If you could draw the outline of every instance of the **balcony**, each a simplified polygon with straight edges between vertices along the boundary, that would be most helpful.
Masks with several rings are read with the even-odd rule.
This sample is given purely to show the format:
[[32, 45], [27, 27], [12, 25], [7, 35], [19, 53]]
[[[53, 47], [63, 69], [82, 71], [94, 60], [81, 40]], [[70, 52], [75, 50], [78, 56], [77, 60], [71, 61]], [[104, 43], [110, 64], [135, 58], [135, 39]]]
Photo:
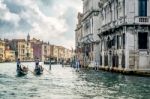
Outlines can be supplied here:
[[89, 34], [85, 36], [82, 38], [80, 43], [83, 44], [88, 44], [95, 43], [92, 32], [91, 34]]
[[114, 27], [116, 23], [114, 22], [110, 22], [108, 23], [103, 25], [99, 30], [100, 30], [99, 33], [102, 32], [108, 31], [109, 29], [114, 28]]
[[150, 16], [144, 17], [140, 16], [136, 16], [135, 19], [135, 23], [137, 24], [146, 25], [150, 25]]
[[99, 33], [102, 32], [104, 32], [118, 27], [124, 24], [124, 21], [125, 17], [121, 17], [116, 20], [114, 20], [110, 22], [105, 23], [104, 20], [102, 26], [103, 27], [100, 27], [99, 31], [100, 29]]

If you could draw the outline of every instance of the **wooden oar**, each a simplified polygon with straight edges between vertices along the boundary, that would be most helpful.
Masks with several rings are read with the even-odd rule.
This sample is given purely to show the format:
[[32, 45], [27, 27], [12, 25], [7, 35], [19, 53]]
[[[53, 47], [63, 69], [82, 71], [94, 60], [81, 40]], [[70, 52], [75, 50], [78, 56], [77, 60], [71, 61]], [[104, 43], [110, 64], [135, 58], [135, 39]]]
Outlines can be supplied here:
[[34, 72], [29, 69], [28, 69], [32, 74], [36, 74]]
[[47, 69], [43, 68], [49, 73], [50, 73]]
[[[46, 68], [45, 69], [43, 65], [42, 67], [49, 73], [50, 73]], [[40, 64], [40, 66], [41, 66], [41, 65]]]

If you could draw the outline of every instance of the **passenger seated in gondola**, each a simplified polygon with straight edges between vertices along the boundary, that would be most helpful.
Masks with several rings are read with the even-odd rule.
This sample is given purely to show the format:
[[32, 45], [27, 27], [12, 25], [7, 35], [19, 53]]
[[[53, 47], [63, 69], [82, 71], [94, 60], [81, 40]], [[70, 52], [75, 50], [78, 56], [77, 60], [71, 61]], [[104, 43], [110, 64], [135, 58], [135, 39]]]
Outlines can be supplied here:
[[35, 69], [38, 69], [39, 67], [39, 59], [38, 57], [35, 61]]
[[17, 70], [21, 69], [21, 63], [19, 57], [17, 60]]
[[28, 71], [28, 67], [23, 66], [23, 71]]

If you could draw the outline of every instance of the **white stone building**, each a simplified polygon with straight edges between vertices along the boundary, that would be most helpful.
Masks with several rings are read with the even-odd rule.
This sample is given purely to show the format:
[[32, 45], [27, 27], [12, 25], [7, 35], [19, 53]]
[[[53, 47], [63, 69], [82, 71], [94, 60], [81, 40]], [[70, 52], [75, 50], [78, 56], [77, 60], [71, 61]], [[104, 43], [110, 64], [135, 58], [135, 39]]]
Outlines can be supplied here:
[[82, 20], [83, 14], [82, 13], [78, 13], [77, 19], [78, 17], [78, 22], [76, 26], [75, 33], [75, 43], [76, 51], [75, 49], [76, 55], [75, 57], [80, 61], [80, 65], [83, 66], [83, 64], [84, 66], [83, 61], [84, 63], [83, 58], [84, 60], [83, 55], [84, 55], [83, 50], [82, 42], [81, 41], [83, 37], [83, 31], [82, 24]]
[[99, 0], [100, 2], [98, 3], [99, 7], [99, 16], [100, 20], [99, 24], [99, 33], [98, 33], [100, 40], [99, 46], [100, 58], [100, 66], [103, 67], [122, 69], [123, 69], [127, 71], [142, 70], [150, 70], [150, 9], [150, 0]]
[[99, 23], [99, 19], [98, 17], [99, 11], [98, 11], [99, 9], [98, 4], [99, 0], [83, 0], [83, 13], [81, 25], [82, 25], [82, 36], [80, 44], [81, 47], [82, 45], [83, 60], [84, 66], [92, 66], [94, 65], [89, 65], [95, 61], [99, 61], [99, 57], [98, 52], [99, 54], [98, 47], [98, 39], [99, 39], [97, 34], [98, 34]]

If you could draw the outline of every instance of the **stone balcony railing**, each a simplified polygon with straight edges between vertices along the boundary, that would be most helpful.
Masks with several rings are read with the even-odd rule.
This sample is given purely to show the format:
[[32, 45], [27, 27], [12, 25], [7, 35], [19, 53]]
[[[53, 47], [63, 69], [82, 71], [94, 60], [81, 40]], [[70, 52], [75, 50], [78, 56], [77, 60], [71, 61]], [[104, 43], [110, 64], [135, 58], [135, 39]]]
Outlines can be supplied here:
[[102, 27], [100, 27], [100, 28], [99, 31], [100, 29], [99, 33], [102, 32], [104, 32], [117, 27], [123, 24], [124, 24], [124, 17], [122, 17], [117, 20], [112, 21], [102, 25]]
[[146, 25], [150, 24], [150, 16], [145, 16], [147, 17], [143, 16], [145, 17], [140, 16], [136, 16], [135, 19], [135, 24], [142, 24]]
[[103, 22], [102, 26], [99, 28], [99, 33], [101, 33], [109, 30], [115, 28], [124, 24], [132, 24], [136, 23], [134, 24], [145, 25], [150, 25], [150, 16], [144, 17], [143, 17], [139, 16], [141, 17], [137, 16], [136, 16], [134, 21], [134, 19], [130, 19], [122, 17], [117, 20], [106, 23]]
[[90, 9], [84, 13], [83, 14], [82, 21], [83, 21], [88, 18], [89, 18], [89, 17], [92, 13], [94, 16], [98, 16], [99, 12], [99, 10], [98, 9], [94, 9], [92, 8]]

